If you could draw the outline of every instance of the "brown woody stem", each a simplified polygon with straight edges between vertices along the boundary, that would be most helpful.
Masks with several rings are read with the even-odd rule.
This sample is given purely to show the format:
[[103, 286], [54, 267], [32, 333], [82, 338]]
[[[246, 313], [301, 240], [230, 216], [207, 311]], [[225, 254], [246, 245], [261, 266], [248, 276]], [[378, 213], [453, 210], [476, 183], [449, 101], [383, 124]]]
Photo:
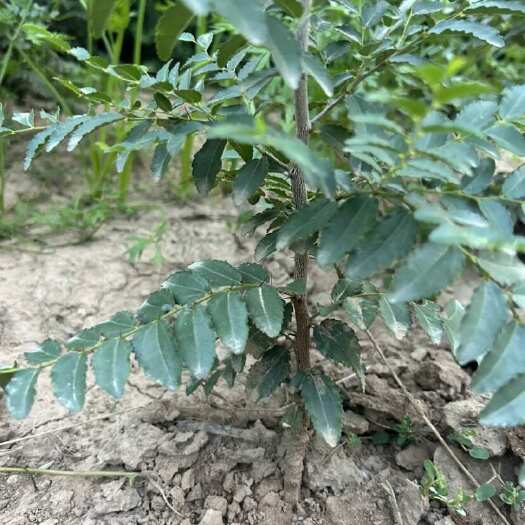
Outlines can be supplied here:
[[[307, 303], [307, 295], [308, 294], [294, 296], [293, 302], [297, 328], [295, 343], [295, 351], [298, 370], [306, 370], [310, 368], [310, 321]], [[295, 102], [295, 110], [296, 132], [297, 138], [308, 144], [311, 127], [309, 108], [307, 77], [303, 74], [298, 87], [294, 94]], [[299, 167], [293, 166], [290, 173], [295, 208], [299, 209], [307, 204], [307, 192], [303, 174]], [[297, 37], [299, 45], [303, 51], [307, 52], [310, 29], [310, 20], [311, 0], [303, 0], [304, 10], [304, 17], [298, 30]], [[306, 249], [295, 253], [294, 279], [304, 280], [306, 288], [308, 273], [308, 254]]]

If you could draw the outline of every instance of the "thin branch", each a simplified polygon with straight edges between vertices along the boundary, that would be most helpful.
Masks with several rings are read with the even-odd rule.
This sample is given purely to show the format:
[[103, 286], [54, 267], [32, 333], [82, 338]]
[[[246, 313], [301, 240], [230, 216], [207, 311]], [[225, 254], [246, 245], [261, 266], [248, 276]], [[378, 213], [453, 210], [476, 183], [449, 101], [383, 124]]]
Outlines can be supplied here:
[[[389, 370], [392, 376], [410, 403], [415, 409], [425, 423], [430, 429], [440, 443], [460, 469], [462, 473], [466, 476], [477, 490], [481, 485], [462, 462], [448, 444], [439, 431], [427, 416], [424, 409], [418, 400], [414, 398], [391, 365], [377, 341], [369, 330], [364, 330], [375, 350]], [[487, 504], [492, 508], [505, 525], [511, 525], [501, 511], [492, 500], [487, 500]]]
[[123, 477], [129, 479], [131, 484], [137, 477], [144, 476], [144, 474], [137, 472], [115, 471], [73, 471], [65, 470], [43, 469], [27, 467], [0, 467], [0, 473], [9, 474], [18, 474], [41, 475], [51, 476], [74, 477]]

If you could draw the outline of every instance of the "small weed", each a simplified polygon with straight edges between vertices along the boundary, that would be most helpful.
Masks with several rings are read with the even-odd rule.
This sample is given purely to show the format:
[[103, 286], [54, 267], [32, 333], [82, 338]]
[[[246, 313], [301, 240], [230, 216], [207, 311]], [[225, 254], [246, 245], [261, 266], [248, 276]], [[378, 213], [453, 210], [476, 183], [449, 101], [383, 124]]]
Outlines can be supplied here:
[[490, 457], [490, 452], [486, 448], [474, 446], [473, 440], [476, 436], [476, 431], [463, 429], [451, 433], [448, 437], [449, 441], [457, 444], [474, 459], [481, 460], [488, 460]]
[[165, 263], [165, 258], [162, 253], [161, 242], [168, 230], [169, 223], [164, 219], [163, 221], [159, 223], [151, 233], [143, 236], [138, 235], [130, 237], [130, 244], [127, 249], [128, 261], [133, 265], [137, 263], [141, 258], [145, 250], [149, 247], [153, 247], [153, 254], [150, 259], [150, 262], [156, 266], [161, 266]]

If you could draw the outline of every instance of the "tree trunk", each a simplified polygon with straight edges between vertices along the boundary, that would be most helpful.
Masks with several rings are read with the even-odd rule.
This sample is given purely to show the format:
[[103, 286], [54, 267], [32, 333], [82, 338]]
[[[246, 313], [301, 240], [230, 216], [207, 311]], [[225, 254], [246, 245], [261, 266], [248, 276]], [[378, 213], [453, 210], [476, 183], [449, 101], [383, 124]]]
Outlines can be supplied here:
[[[297, 328], [295, 342], [295, 351], [297, 362], [297, 367], [300, 371], [309, 369], [311, 365], [310, 360], [310, 320], [307, 303], [307, 295], [306, 290], [304, 295], [298, 295], [293, 298], [293, 302]], [[307, 78], [303, 73], [298, 88], [295, 92], [295, 110], [296, 132], [297, 138], [308, 144], [311, 126], [310, 121]], [[307, 204], [307, 193], [303, 173], [297, 166], [293, 166], [290, 174], [295, 208], [299, 209]], [[307, 52], [310, 29], [310, 20], [311, 0], [303, 0], [304, 12], [304, 18], [298, 30], [297, 37], [299, 45], [303, 51]], [[306, 249], [301, 252], [296, 252], [295, 259], [294, 278], [304, 280], [306, 288], [308, 275], [308, 254]]]

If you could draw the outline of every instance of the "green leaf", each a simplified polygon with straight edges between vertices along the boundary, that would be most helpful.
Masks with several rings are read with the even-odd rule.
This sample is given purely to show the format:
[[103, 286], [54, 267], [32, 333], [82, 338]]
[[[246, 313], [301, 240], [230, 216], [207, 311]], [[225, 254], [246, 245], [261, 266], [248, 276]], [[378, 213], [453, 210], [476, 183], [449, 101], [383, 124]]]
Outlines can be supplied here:
[[378, 208], [378, 203], [375, 199], [363, 196], [359, 196], [350, 199], [343, 204], [337, 211], [328, 226], [321, 231], [320, 243], [317, 255], [317, 260], [320, 265], [325, 266], [336, 262], [353, 249], [374, 224]]
[[332, 97], [334, 92], [334, 83], [326, 67], [319, 59], [309, 54], [305, 54], [302, 58], [302, 61], [305, 72], [315, 79], [324, 92], [328, 97]]
[[270, 51], [276, 66], [286, 83], [291, 89], [295, 90], [298, 88], [300, 79], [302, 74], [301, 57], [301, 53], [297, 42], [294, 36], [291, 32], [282, 22], [271, 16], [266, 16], [267, 35], [265, 45]]
[[399, 303], [431, 297], [451, 284], [463, 271], [465, 264], [465, 255], [457, 248], [428, 242], [414, 251], [401, 268], [397, 270], [392, 283], [391, 290], [388, 295], [389, 302]]
[[476, 38], [496, 47], [503, 47], [505, 42], [501, 35], [497, 30], [490, 26], [475, 22], [463, 20], [443, 20], [435, 25], [429, 32], [429, 34], [441, 34], [445, 32], [456, 32], [469, 34]]
[[497, 492], [495, 487], [489, 483], [485, 483], [477, 488], [475, 493], [475, 497], [476, 501], [481, 502], [487, 501], [496, 495]]
[[86, 121], [90, 118], [92, 118], [87, 115], [78, 115], [67, 118], [64, 122], [57, 124], [53, 131], [46, 144], [45, 151], [49, 153], [54, 149], [64, 140], [66, 136], [74, 130], [78, 126]]
[[130, 359], [132, 348], [131, 343], [123, 339], [118, 338], [114, 338], [103, 343], [93, 356], [92, 364], [96, 382], [103, 390], [118, 400], [123, 396], [126, 383], [131, 370]]
[[304, 377], [301, 390], [305, 405], [306, 410], [313, 424], [315, 431], [332, 447], [337, 446], [341, 435], [342, 425], [342, 404], [337, 387], [330, 378], [323, 374], [319, 375], [313, 375], [309, 374]]
[[350, 297], [344, 300], [344, 306], [351, 322], [360, 329], [365, 330], [369, 328], [376, 318], [379, 307], [378, 302], [373, 300], [354, 298], [356, 297]]
[[171, 158], [168, 152], [166, 142], [158, 143], [155, 149], [151, 164], [151, 172], [152, 176], [155, 181], [159, 181], [163, 179], [168, 167]]
[[463, 177], [461, 184], [465, 193], [471, 195], [475, 195], [480, 193], [490, 186], [495, 172], [495, 161], [492, 159], [482, 159], [478, 167], [474, 168], [472, 177]]
[[506, 178], [502, 187], [503, 194], [507, 197], [514, 199], [521, 199], [525, 198], [525, 166], [523, 166], [518, 169], [514, 171], [511, 175]]
[[82, 410], [85, 401], [87, 366], [87, 354], [73, 351], [62, 355], [53, 367], [51, 373], [54, 395], [70, 412], [77, 412]]
[[[522, 85], [512, 86], [508, 88], [503, 92], [503, 96], [499, 108], [500, 116], [505, 119], [512, 120], [516, 120], [525, 116], [525, 84]], [[511, 3], [510, 1], [505, 3]]]
[[235, 27], [237, 31], [241, 34], [251, 43], [255, 45], [260, 45], [266, 42], [268, 33], [267, 22], [267, 18], [263, 9], [260, 3], [256, 1], [250, 2], [246, 2], [246, 0], [222, 0], [214, 2], [214, 8]]
[[215, 186], [217, 176], [221, 169], [222, 165], [222, 157], [226, 144], [226, 140], [213, 139], [209, 139], [195, 156], [193, 162], [193, 175], [194, 181], [199, 193], [206, 195]]
[[379, 311], [386, 325], [394, 335], [396, 339], [401, 340], [405, 337], [411, 324], [411, 318], [409, 308], [404, 304], [397, 304], [389, 302], [386, 297], [382, 296], [379, 302]]
[[242, 48], [246, 46], [247, 43], [245, 38], [240, 35], [233, 35], [223, 44], [221, 46], [218, 53], [217, 61], [218, 67], [225, 68], [230, 59]]
[[110, 17], [117, 3], [117, 0], [87, 0], [87, 13], [86, 13], [90, 29], [95, 38], [101, 38], [105, 30]]
[[31, 365], [40, 365], [52, 361], [56, 359], [60, 356], [61, 352], [60, 344], [56, 341], [51, 339], [46, 339], [43, 343], [39, 345], [36, 351], [32, 352], [28, 352], [24, 354], [26, 361]]
[[152, 323], [141, 328], [134, 337], [132, 343], [134, 352], [137, 357], [138, 362], [148, 376], [165, 387], [171, 390], [175, 390], [181, 385], [181, 380], [182, 362], [176, 350], [174, 338], [170, 328], [166, 321], [162, 320]]
[[291, 16], [296, 18], [300, 18], [303, 13], [303, 7], [299, 0], [273, 0], [278, 5], [284, 10]]
[[314, 187], [321, 189], [327, 196], [332, 197], [335, 193], [336, 186], [334, 172], [329, 161], [320, 158], [305, 144], [295, 137], [270, 129], [260, 129], [250, 125], [227, 123], [223, 123], [210, 128], [207, 136], [211, 137], [228, 139], [242, 144], [263, 145], [273, 148], [285, 155], [291, 161], [297, 164], [303, 172], [307, 183]]
[[437, 345], [441, 342], [443, 331], [442, 323], [439, 315], [440, 309], [437, 304], [430, 302], [426, 302], [422, 304], [413, 304], [416, 317], [420, 325], [430, 338], [433, 343]]
[[95, 329], [106, 338], [110, 338], [122, 336], [133, 329], [136, 323], [133, 314], [127, 311], [121, 311], [112, 316], [110, 320], [101, 323], [93, 328]]
[[46, 143], [48, 139], [54, 132], [57, 126], [58, 125], [50, 126], [36, 134], [34, 136], [28, 144], [24, 161], [24, 170], [28, 171], [36, 154], [41, 147]]
[[446, 305], [444, 311], [443, 327], [452, 350], [455, 354], [460, 344], [460, 334], [461, 324], [465, 311], [464, 307], [455, 299], [451, 299]]
[[210, 286], [208, 281], [200, 273], [189, 270], [185, 270], [171, 275], [163, 284], [163, 286], [171, 291], [177, 303], [183, 305], [191, 303], [201, 298], [210, 291]]
[[67, 349], [73, 351], [77, 351], [87, 349], [92, 347], [96, 345], [100, 339], [101, 334], [96, 328], [92, 328], [82, 330], [77, 334], [68, 340], [65, 345]]
[[33, 405], [35, 396], [35, 387], [41, 369], [37, 368], [32, 368], [17, 371], [6, 386], [6, 402], [9, 413], [16, 419], [24, 419], [29, 413]]
[[461, 324], [460, 340], [461, 344], [456, 354], [460, 364], [465, 364], [471, 361], [479, 359], [491, 349], [498, 333], [505, 323], [508, 316], [506, 300], [500, 288], [492, 282], [486, 282], [479, 286], [474, 293]]
[[469, 450], [469, 454], [472, 458], [480, 460], [488, 460], [490, 457], [490, 452], [488, 449], [480, 447], [474, 447]]
[[306, 206], [296, 211], [280, 229], [276, 246], [278, 250], [285, 248], [297, 241], [306, 239], [321, 229], [334, 215], [338, 211], [337, 203], [323, 198], [319, 198]]
[[275, 346], [264, 353], [261, 359], [252, 366], [249, 372], [247, 383], [248, 388], [256, 390], [258, 395], [258, 400], [268, 397], [271, 394], [284, 382], [288, 379], [290, 372], [290, 354], [287, 348], [280, 346]]
[[512, 125], [499, 124], [490, 128], [487, 132], [487, 135], [493, 139], [498, 146], [520, 156], [525, 156], [525, 137]]
[[85, 136], [98, 128], [123, 119], [123, 117], [120, 113], [114, 112], [110, 112], [106, 113], [101, 113], [95, 116], [83, 120], [80, 124], [72, 133], [68, 142], [67, 151], [70, 152], [74, 150]]
[[282, 328], [284, 315], [284, 304], [277, 291], [273, 288], [265, 284], [257, 288], [251, 288], [246, 293], [246, 300], [249, 313], [256, 327], [262, 332], [268, 336], [274, 338], [278, 336]]
[[269, 170], [269, 163], [267, 157], [263, 157], [259, 159], [254, 159], [246, 163], [237, 173], [233, 185], [234, 199], [236, 204], [240, 205], [256, 192], [264, 182]]
[[252, 284], [262, 284], [269, 281], [269, 277], [267, 272], [261, 265], [253, 263], [243, 263], [237, 268], [241, 275], [242, 281], [243, 283]]
[[525, 266], [516, 256], [499, 252], [481, 251], [475, 259], [476, 263], [492, 277], [495, 281], [504, 286], [513, 285], [525, 280]]
[[508, 209], [496, 198], [491, 198], [489, 199], [484, 199], [479, 203], [479, 207], [491, 227], [498, 231], [504, 235], [513, 235], [513, 219]]
[[228, 263], [220, 260], [205, 260], [196, 262], [189, 266], [189, 269], [196, 273], [205, 280], [213, 287], [236, 286], [241, 284], [242, 277], [239, 271]]
[[478, 393], [484, 393], [496, 391], [511, 379], [518, 374], [525, 373], [525, 358], [523, 350], [525, 347], [525, 327], [515, 322], [512, 322], [503, 328], [497, 337], [493, 347], [484, 357], [472, 380], [472, 388]]
[[248, 314], [246, 306], [238, 292], [222, 293], [217, 295], [210, 300], [208, 304], [208, 310], [218, 335], [223, 344], [231, 350], [235, 354], [240, 354], [244, 352], [248, 338]]
[[476, 0], [475, 2], [471, 2], [467, 9], [468, 12], [495, 14], [525, 14], [525, 5], [522, 1], [514, 0]]
[[525, 423], [525, 373], [513, 379], [494, 394], [490, 401], [480, 414], [480, 424], [484, 426], [502, 426], [504, 427], [521, 425]]
[[333, 319], [325, 319], [318, 325], [314, 327], [314, 339], [318, 350], [323, 356], [336, 362], [352, 368], [361, 379], [364, 377], [364, 368], [361, 359], [361, 348], [357, 337], [353, 329], [345, 323], [341, 321]]
[[360, 241], [353, 254], [349, 256], [346, 275], [350, 280], [361, 281], [388, 267], [398, 259], [406, 255], [416, 241], [416, 224], [413, 215], [401, 209], [399, 209], [385, 219], [364, 239]]
[[201, 380], [207, 378], [213, 367], [216, 358], [215, 345], [216, 335], [212, 327], [204, 305], [198, 305], [193, 308], [185, 308], [178, 316], [175, 323], [175, 333], [182, 357], [194, 378]]
[[141, 322], [145, 324], [161, 318], [166, 313], [172, 309], [175, 304], [175, 301], [171, 290], [167, 289], [162, 289], [150, 295], [138, 310], [137, 315]]
[[170, 59], [179, 37], [182, 32], [188, 27], [194, 16], [192, 11], [179, 2], [177, 4], [167, 9], [158, 20], [155, 31], [155, 41], [157, 54], [162, 61], [166, 61]]
[[279, 235], [279, 230], [275, 230], [264, 237], [260, 240], [255, 249], [255, 261], [261, 261], [268, 257], [272, 254], [277, 250], [277, 243]]

